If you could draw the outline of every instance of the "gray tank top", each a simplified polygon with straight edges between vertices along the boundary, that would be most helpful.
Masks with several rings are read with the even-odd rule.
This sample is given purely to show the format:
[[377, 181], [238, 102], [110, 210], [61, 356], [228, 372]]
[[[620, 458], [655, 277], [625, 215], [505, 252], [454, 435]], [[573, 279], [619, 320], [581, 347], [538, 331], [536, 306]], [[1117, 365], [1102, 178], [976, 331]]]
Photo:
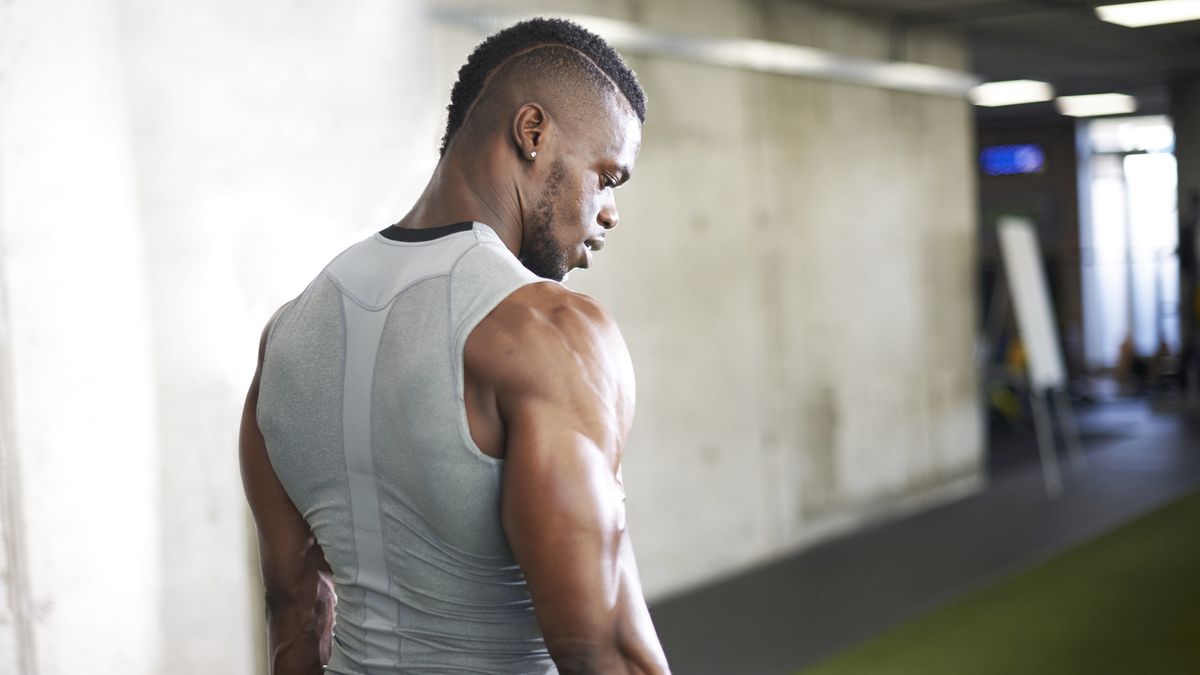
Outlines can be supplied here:
[[521, 286], [540, 280], [521, 265], [489, 227], [478, 223], [464, 223], [426, 230], [387, 229], [355, 245], [334, 259], [298, 298], [285, 305], [268, 330], [257, 413], [273, 468], [294, 503], [308, 522], [333, 571], [337, 600], [330, 673], [556, 673], [538, 628], [525, 580], [506, 543], [499, 516], [502, 461], [483, 454], [470, 437], [463, 399], [463, 348], [472, 328], [502, 300]]

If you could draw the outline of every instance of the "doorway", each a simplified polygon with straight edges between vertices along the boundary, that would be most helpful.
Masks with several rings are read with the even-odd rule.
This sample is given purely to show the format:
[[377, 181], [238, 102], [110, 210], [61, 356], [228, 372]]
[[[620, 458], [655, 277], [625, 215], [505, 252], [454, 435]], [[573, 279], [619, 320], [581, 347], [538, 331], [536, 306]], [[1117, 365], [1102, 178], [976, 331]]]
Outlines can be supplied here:
[[1080, 230], [1084, 347], [1085, 364], [1090, 372], [1128, 375], [1131, 370], [1143, 380], [1167, 367], [1180, 353], [1179, 276], [1176, 181], [1177, 177], [1172, 124], [1167, 116], [1147, 116], [1081, 121], [1076, 133], [1079, 152]]

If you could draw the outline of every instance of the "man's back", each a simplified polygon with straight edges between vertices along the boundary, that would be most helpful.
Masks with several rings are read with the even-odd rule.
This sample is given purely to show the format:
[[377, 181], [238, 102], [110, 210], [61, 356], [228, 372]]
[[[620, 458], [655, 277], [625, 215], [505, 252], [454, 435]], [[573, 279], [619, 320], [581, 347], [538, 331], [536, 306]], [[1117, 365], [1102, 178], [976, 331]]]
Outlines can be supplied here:
[[268, 329], [256, 414], [275, 474], [310, 527], [333, 573], [338, 600], [330, 672], [362, 672], [372, 667], [430, 672], [554, 672], [537, 625], [529, 592], [500, 527], [501, 460], [483, 454], [472, 439], [463, 402], [463, 348], [472, 328], [511, 292], [538, 279], [524, 268], [486, 225], [464, 223], [423, 230], [388, 229], [354, 246], [335, 259], [298, 298], [287, 304]]
[[[247, 393], [238, 443], [243, 483], [255, 522], [264, 581], [272, 674], [318, 675], [328, 662], [335, 672], [560, 672], [566, 675], [670, 673], [643, 595], [625, 513], [622, 459], [633, 420], [636, 388], [629, 352], [614, 320], [599, 303], [558, 284], [573, 269], [587, 267], [619, 220], [614, 191], [630, 179], [640, 147], [646, 97], [632, 70], [602, 38], [562, 19], [529, 19], [491, 35], [473, 50], [453, 87], [439, 161], [421, 195], [397, 225], [346, 252], [268, 324], [259, 345], [259, 366]], [[331, 638], [335, 581], [337, 586], [337, 640]], [[437, 228], [428, 226], [460, 221], [489, 223]]]

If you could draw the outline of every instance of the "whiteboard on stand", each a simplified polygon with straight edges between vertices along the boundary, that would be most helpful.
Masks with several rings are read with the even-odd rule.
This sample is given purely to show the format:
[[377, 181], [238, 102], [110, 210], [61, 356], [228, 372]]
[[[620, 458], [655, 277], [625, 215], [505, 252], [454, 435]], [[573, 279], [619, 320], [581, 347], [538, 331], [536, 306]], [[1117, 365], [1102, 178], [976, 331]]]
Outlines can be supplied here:
[[997, 229], [1007, 282], [1014, 305], [1018, 328], [1025, 349], [1031, 385], [1036, 392], [1064, 389], [1066, 384], [1066, 374], [1036, 231], [1032, 223], [1024, 218], [1005, 216], [998, 221]]

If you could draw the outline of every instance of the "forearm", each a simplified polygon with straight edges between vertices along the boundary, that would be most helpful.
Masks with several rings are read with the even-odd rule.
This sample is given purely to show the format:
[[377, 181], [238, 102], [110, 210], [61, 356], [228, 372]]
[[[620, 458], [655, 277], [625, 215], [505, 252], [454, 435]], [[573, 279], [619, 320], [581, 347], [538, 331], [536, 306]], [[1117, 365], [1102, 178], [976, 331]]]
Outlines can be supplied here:
[[626, 539], [624, 547], [618, 602], [611, 619], [586, 631], [576, 634], [588, 636], [581, 639], [573, 640], [563, 635], [549, 645], [551, 655], [560, 673], [567, 675], [607, 675], [611, 673], [635, 675], [669, 675], [670, 670], [654, 629], [637, 576], [631, 548]]
[[655, 658], [644, 649], [623, 649], [621, 645], [614, 644], [606, 647], [597, 647], [593, 646], [562, 650], [556, 655], [552, 650], [552, 657], [559, 672], [563, 675], [669, 675], [670, 671], [666, 663]]
[[334, 599], [332, 589], [325, 583], [319, 583], [316, 595], [304, 600], [296, 599], [286, 600], [267, 598], [267, 613], [270, 675], [320, 675], [329, 659], [331, 645]]

